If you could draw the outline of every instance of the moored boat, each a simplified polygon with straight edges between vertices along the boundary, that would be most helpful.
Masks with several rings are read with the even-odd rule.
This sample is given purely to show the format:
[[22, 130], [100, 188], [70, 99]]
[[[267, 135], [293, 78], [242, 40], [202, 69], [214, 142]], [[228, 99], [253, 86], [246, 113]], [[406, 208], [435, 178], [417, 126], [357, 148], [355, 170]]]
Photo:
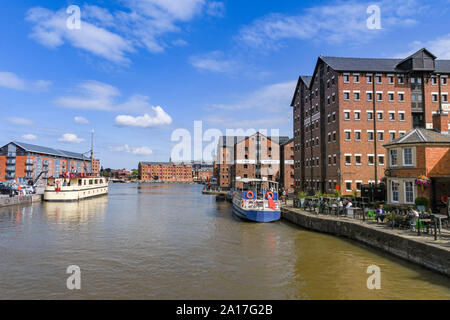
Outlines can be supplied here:
[[243, 185], [240, 188], [236, 187], [232, 198], [233, 212], [239, 217], [250, 221], [259, 222], [271, 222], [279, 220], [281, 216], [280, 205], [278, 197], [278, 182], [259, 179], [246, 179], [237, 180]]
[[48, 178], [44, 193], [44, 201], [76, 201], [89, 198], [105, 195], [108, 193], [108, 183], [104, 177], [91, 176], [82, 174], [75, 175], [71, 174], [65, 176]]

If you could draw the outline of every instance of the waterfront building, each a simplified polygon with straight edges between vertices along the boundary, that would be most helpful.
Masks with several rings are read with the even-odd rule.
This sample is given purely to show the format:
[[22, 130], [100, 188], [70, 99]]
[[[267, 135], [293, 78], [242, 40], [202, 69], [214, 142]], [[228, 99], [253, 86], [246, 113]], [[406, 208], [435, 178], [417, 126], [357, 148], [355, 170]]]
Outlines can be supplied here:
[[294, 177], [295, 179], [294, 172], [294, 139], [289, 139], [288, 141], [280, 145], [280, 187], [285, 188], [289, 193], [294, 192], [295, 186]]
[[382, 145], [403, 135], [414, 128], [433, 128], [433, 115], [440, 110], [450, 110], [448, 99], [448, 77], [450, 73], [450, 60], [439, 60], [425, 48], [404, 59], [382, 59], [364, 58], [318, 57], [312, 76], [300, 76], [292, 99], [294, 130], [294, 166], [295, 182], [297, 190], [331, 192], [338, 189], [344, 194], [350, 194], [361, 189], [362, 184], [379, 183], [384, 176], [386, 164], [384, 151]]
[[66, 172], [75, 173], [91, 173], [98, 176], [99, 160], [94, 159], [91, 171], [91, 159], [83, 154], [79, 153], [19, 142], [11, 142], [0, 148], [0, 182], [11, 182], [26, 183], [31, 179], [35, 179], [39, 177], [39, 183], [50, 177], [57, 177]]
[[127, 181], [131, 180], [131, 171], [127, 170], [124, 168], [122, 169], [111, 169], [110, 173], [111, 175], [110, 179], [115, 179]]
[[251, 178], [266, 179], [280, 182], [280, 145], [289, 140], [289, 137], [268, 137], [258, 132], [250, 136], [226, 136], [220, 137], [217, 150], [216, 169], [218, 184], [221, 188], [227, 189], [240, 186], [239, 180], [245, 178]]
[[[386, 179], [387, 189], [387, 200], [389, 204], [406, 205], [414, 205], [416, 197], [424, 197], [429, 200], [428, 204], [435, 212], [439, 210], [443, 214], [447, 214], [446, 207], [450, 193], [450, 136], [448, 130], [448, 125], [449, 117], [447, 112], [441, 112], [433, 116], [433, 125], [434, 129], [415, 128], [403, 136], [385, 144], [387, 161]], [[423, 181], [424, 185], [420, 184]]]
[[192, 165], [190, 164], [167, 162], [140, 162], [138, 166], [139, 179], [143, 181], [150, 181], [173, 182], [193, 182], [193, 174]]

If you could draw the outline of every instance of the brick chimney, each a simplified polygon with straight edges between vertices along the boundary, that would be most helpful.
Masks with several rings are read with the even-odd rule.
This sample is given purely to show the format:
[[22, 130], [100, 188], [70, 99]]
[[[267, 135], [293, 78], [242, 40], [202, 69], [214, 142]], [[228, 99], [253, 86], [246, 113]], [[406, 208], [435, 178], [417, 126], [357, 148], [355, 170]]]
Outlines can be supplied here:
[[433, 129], [438, 132], [442, 134], [448, 134], [449, 132], [448, 125], [449, 127], [449, 117], [448, 112], [442, 111], [438, 111], [438, 113], [434, 114], [433, 117]]

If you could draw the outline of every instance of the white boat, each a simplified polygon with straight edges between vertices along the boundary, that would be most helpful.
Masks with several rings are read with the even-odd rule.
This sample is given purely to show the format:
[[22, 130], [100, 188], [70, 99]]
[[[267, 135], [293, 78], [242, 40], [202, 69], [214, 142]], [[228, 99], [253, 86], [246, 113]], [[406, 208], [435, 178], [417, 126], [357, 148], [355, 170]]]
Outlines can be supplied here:
[[76, 201], [108, 194], [108, 183], [104, 177], [87, 176], [79, 175], [71, 175], [68, 177], [48, 178], [44, 193], [44, 201]]
[[232, 197], [233, 211], [238, 217], [251, 221], [258, 222], [271, 222], [279, 220], [281, 216], [280, 205], [278, 197], [278, 183], [274, 181], [270, 181], [262, 179], [253, 179], [244, 178], [235, 181], [243, 185], [236, 187]]

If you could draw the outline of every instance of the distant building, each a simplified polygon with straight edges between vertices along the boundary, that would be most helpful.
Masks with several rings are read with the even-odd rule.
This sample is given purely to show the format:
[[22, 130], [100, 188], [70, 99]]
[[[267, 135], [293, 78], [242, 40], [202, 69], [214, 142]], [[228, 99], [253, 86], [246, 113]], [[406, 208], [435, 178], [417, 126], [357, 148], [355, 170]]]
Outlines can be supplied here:
[[189, 182], [193, 181], [193, 172], [191, 164], [186, 164], [182, 163], [178, 164], [171, 162], [140, 162], [138, 166], [139, 179], [143, 181], [182, 182]]
[[243, 136], [226, 136], [220, 137], [217, 149], [216, 170], [216, 177], [218, 181], [218, 186], [225, 189], [233, 187], [240, 186], [239, 180], [243, 178], [251, 178], [266, 179], [280, 182], [280, 144], [284, 143], [290, 139], [287, 137], [267, 137], [258, 132], [253, 135], [247, 137]]
[[131, 180], [131, 171], [127, 170], [124, 168], [125, 169], [121, 169], [115, 170], [116, 169], [111, 169], [110, 173], [111, 175], [110, 179], [116, 179], [128, 181]]
[[294, 192], [295, 187], [294, 176], [294, 141], [295, 140], [291, 139], [286, 142], [280, 145], [280, 186], [287, 190], [290, 192]]
[[318, 190], [328, 193], [338, 189], [345, 194], [350, 194], [361, 189], [361, 185], [377, 183], [384, 177], [385, 163], [384, 144], [404, 135], [414, 128], [433, 128], [433, 115], [440, 110], [450, 111], [448, 78], [450, 74], [450, 60], [439, 60], [426, 49], [422, 49], [408, 57], [400, 59], [354, 58], [319, 56], [311, 76], [300, 76], [291, 104], [293, 108], [295, 177], [296, 187], [301, 190], [314, 192]]
[[[433, 116], [434, 123], [433, 124], [434, 130], [419, 128], [414, 129], [403, 136], [385, 144], [387, 161], [387, 169], [385, 173], [386, 177], [388, 203], [402, 205], [414, 205], [416, 197], [426, 197], [429, 201], [429, 206], [436, 211], [439, 210], [446, 214], [445, 208], [450, 194], [450, 136], [448, 132], [448, 113], [443, 112]], [[430, 184], [423, 187], [416, 184], [416, 180], [420, 177], [429, 179]]]
[[[11, 142], [0, 148], [0, 181], [5, 182], [12, 182], [25, 183], [32, 179], [36, 179], [42, 171], [39, 182], [53, 176], [59, 176], [64, 173], [68, 172], [73, 173], [91, 173], [91, 159], [79, 153], [19, 142]], [[99, 160], [94, 159], [92, 170], [92, 175], [98, 175], [99, 171]]]

